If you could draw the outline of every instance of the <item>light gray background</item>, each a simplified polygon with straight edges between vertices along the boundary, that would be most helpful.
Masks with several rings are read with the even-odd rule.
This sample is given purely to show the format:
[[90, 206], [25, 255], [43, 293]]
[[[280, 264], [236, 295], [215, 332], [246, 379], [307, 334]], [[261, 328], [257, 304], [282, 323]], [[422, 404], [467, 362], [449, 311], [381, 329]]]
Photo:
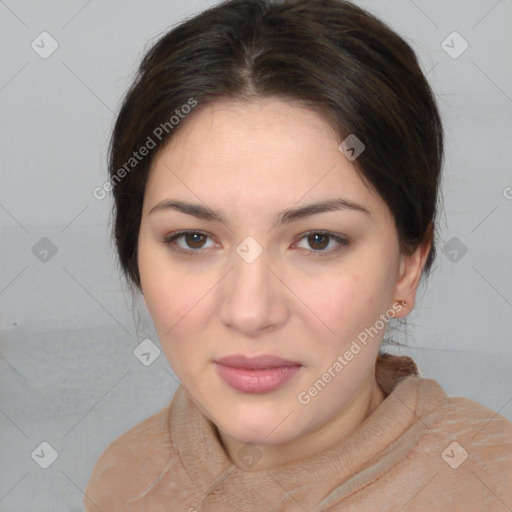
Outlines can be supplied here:
[[[114, 438], [168, 404], [178, 384], [163, 355], [146, 367], [132, 354], [136, 346], [147, 336], [158, 344], [140, 300], [132, 310], [132, 300], [120, 278], [108, 232], [111, 198], [96, 200], [91, 191], [106, 181], [106, 150], [114, 117], [144, 50], [157, 36], [184, 17], [207, 8], [206, 1], [165, 0], [140, 2], [66, 0], [41, 2], [0, 0], [0, 26], [2, 57], [0, 76], [0, 105], [2, 132], [0, 207], [1, 246], [0, 309], [0, 426], [1, 432], [0, 511], [81, 511], [82, 494], [95, 460]], [[422, 289], [420, 301], [409, 320], [405, 351], [417, 361], [423, 376], [436, 379], [450, 395], [467, 396], [512, 419], [512, 272], [511, 220], [512, 216], [511, 129], [512, 99], [512, 0], [429, 0], [361, 0], [357, 3], [378, 15], [412, 44], [438, 97], [446, 131], [446, 160], [443, 185], [445, 208], [442, 218], [441, 247], [452, 248], [456, 236], [468, 250], [456, 263], [440, 251], [428, 286]], [[30, 46], [43, 30], [49, 32], [60, 46], [49, 58], [43, 59]], [[58, 452], [58, 457], [48, 469], [42, 469], [30, 455], [45, 440]], [[451, 58], [440, 45], [455, 30], [470, 44], [458, 58]], [[41, 262], [31, 250], [45, 236], [57, 247], [57, 253]], [[460, 41], [455, 41], [453, 51], [460, 49]]]

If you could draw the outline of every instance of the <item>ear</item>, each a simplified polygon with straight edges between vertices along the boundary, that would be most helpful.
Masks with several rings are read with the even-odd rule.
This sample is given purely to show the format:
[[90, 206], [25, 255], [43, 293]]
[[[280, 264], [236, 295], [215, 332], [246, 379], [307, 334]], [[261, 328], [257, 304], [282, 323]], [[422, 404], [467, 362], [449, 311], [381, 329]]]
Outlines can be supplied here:
[[402, 255], [400, 262], [398, 276], [394, 292], [394, 300], [401, 304], [401, 308], [394, 316], [399, 318], [407, 316], [414, 308], [417, 289], [419, 285], [423, 269], [431, 247], [433, 239], [433, 234], [432, 225], [430, 225], [425, 236], [425, 240], [409, 255]]

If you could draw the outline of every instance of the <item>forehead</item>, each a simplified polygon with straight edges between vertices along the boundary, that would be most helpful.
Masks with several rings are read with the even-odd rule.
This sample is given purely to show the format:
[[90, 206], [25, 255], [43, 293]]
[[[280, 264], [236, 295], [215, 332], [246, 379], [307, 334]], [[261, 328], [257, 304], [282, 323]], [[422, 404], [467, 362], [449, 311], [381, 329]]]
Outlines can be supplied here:
[[169, 195], [184, 194], [188, 199], [208, 198], [207, 202], [221, 204], [226, 208], [232, 201], [263, 204], [267, 201], [285, 207], [296, 203], [302, 199], [306, 202], [342, 195], [348, 199], [371, 202], [380, 200], [364, 183], [352, 164], [338, 149], [339, 137], [322, 115], [297, 104], [274, 98], [267, 98], [244, 103], [226, 100], [214, 102], [197, 107], [163, 149], [158, 152], [152, 164], [146, 192], [153, 203], [164, 199]]
[[[177, 156], [187, 156], [189, 160], [211, 163], [210, 155], [214, 156], [219, 168], [223, 164], [243, 165], [244, 168], [256, 167], [260, 169], [265, 167], [265, 163], [273, 167], [282, 160], [297, 160], [306, 156], [310, 157], [312, 149], [318, 156], [318, 151], [336, 151], [337, 135], [327, 122], [315, 112], [300, 106], [295, 102], [290, 102], [275, 98], [261, 98], [248, 102], [221, 100], [209, 103], [194, 109], [164, 150]], [[248, 161], [244, 159], [251, 154], [254, 160]], [[271, 156], [273, 160], [267, 161]]]

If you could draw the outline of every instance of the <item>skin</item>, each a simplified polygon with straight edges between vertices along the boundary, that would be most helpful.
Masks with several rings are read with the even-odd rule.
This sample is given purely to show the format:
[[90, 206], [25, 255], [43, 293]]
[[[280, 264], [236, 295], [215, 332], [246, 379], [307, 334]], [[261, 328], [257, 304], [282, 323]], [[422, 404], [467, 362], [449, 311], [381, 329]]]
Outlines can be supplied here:
[[[406, 316], [414, 306], [415, 294], [431, 242], [423, 243], [409, 256], [400, 253], [395, 222], [385, 202], [364, 184], [351, 163], [338, 148], [340, 141], [328, 123], [318, 114], [299, 105], [274, 98], [241, 103], [225, 100], [199, 106], [187, 117], [169, 143], [154, 156], [146, 188], [138, 242], [138, 261], [142, 291], [167, 359], [192, 400], [213, 421], [229, 457], [241, 470], [255, 471], [312, 455], [341, 441], [383, 402], [384, 396], [375, 380], [374, 367], [385, 328], [379, 331], [308, 404], [299, 403], [298, 395], [312, 386], [364, 330], [374, 324], [398, 299], [408, 302], [395, 317]], [[258, 355], [271, 354], [302, 363], [300, 371], [280, 388], [267, 393], [249, 394], [234, 390], [219, 377], [214, 360], [232, 354]], [[272, 223], [278, 211], [342, 197], [367, 209], [369, 213], [348, 209], [318, 213], [279, 226]], [[151, 209], [167, 199], [191, 202], [222, 212], [226, 222], [202, 219], [170, 208]], [[250, 264], [235, 251], [238, 245], [250, 235], [264, 251]], [[261, 460], [248, 469], [236, 454], [248, 442], [261, 452]], [[199, 230], [199, 235], [166, 243], [166, 237], [183, 230]], [[346, 246], [331, 238], [312, 238], [309, 232], [326, 231], [349, 240]]]

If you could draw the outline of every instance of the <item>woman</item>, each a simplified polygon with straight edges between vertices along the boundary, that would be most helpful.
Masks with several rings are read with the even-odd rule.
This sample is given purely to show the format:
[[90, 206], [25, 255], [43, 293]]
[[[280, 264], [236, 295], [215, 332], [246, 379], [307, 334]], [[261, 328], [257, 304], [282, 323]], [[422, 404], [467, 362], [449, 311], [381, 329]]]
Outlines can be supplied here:
[[420, 377], [412, 359], [379, 353], [389, 321], [409, 315], [415, 304], [417, 288], [434, 261], [436, 216], [443, 154], [443, 130], [435, 99], [411, 48], [385, 24], [351, 3], [338, 0], [292, 0], [275, 4], [265, 0], [233, 0], [213, 7], [169, 31], [144, 57], [138, 77], [124, 100], [113, 134], [109, 169], [115, 204], [115, 240], [124, 275], [143, 294], [163, 349], [181, 384], [169, 406], [119, 437], [100, 455], [83, 498], [87, 511], [200, 511], [505, 510], [512, 507], [512, 425], [503, 417], [466, 398], [449, 398], [435, 381]]

